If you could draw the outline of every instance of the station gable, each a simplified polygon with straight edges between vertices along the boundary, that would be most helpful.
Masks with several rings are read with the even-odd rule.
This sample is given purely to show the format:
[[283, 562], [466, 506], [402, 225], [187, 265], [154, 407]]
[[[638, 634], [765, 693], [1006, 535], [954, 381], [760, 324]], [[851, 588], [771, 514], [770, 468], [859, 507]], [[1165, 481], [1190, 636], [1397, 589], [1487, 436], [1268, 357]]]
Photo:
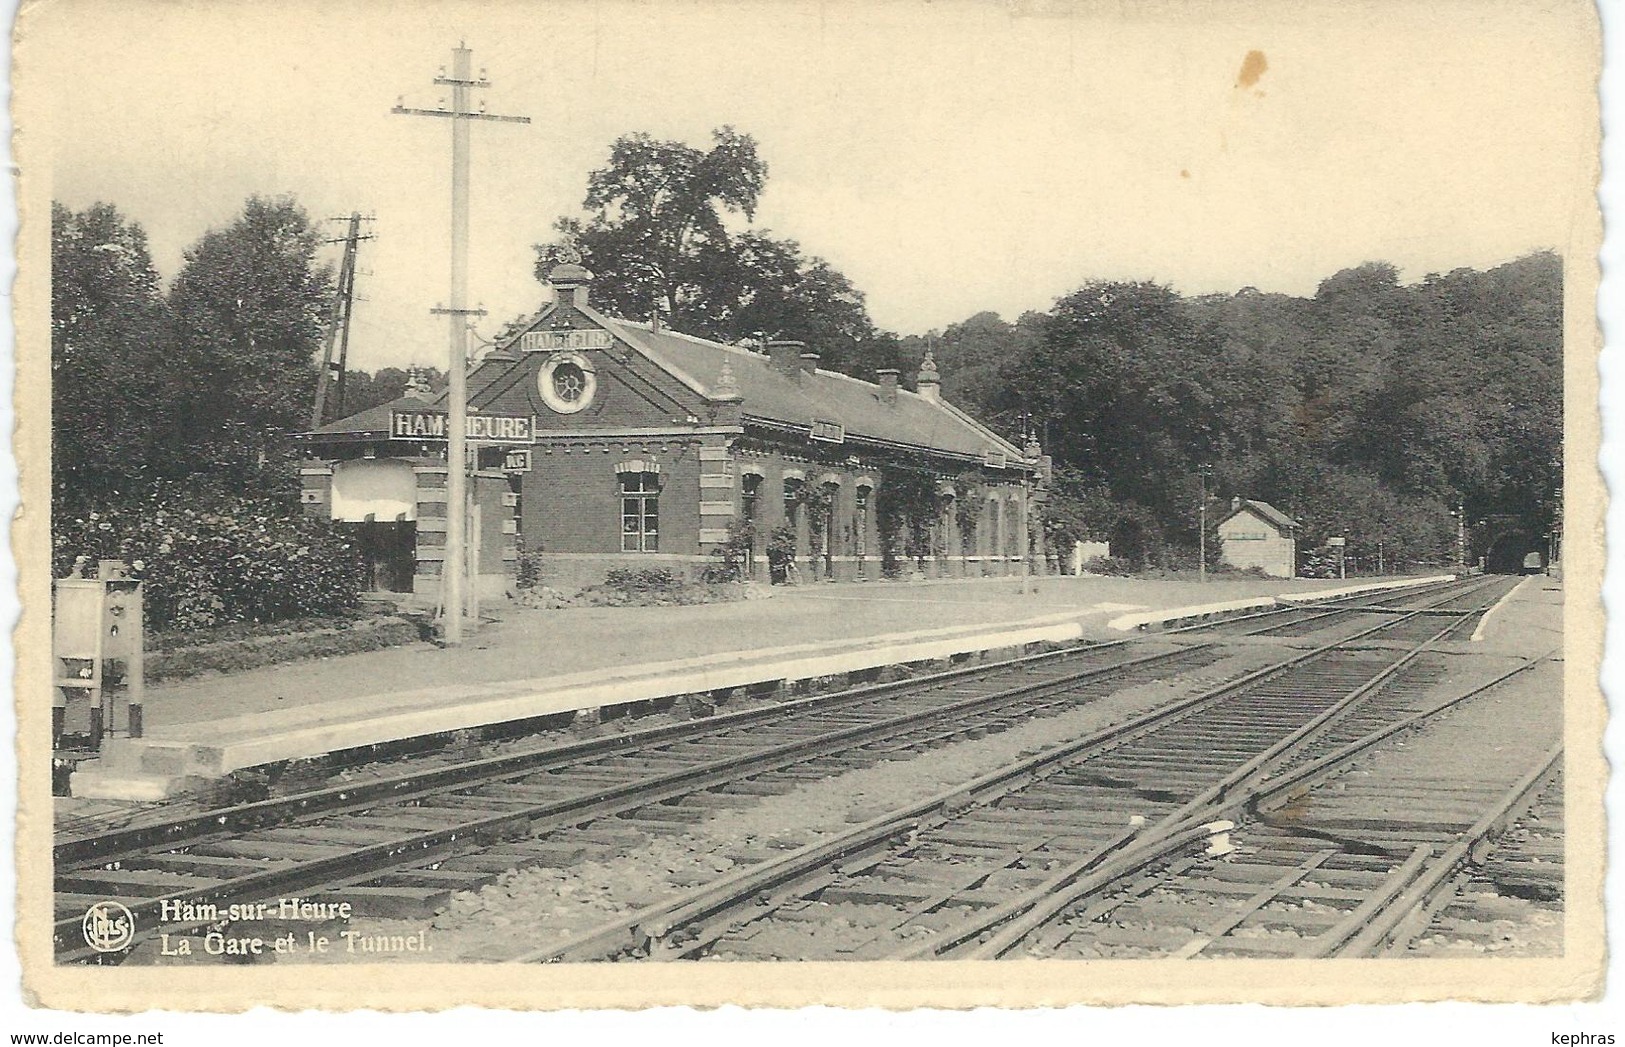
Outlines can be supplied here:
[[652, 362], [595, 317], [565, 302], [547, 309], [530, 324], [504, 341], [473, 377], [471, 404], [478, 411], [496, 414], [533, 414], [538, 435], [595, 428], [665, 428], [710, 423], [711, 407], [704, 396]]

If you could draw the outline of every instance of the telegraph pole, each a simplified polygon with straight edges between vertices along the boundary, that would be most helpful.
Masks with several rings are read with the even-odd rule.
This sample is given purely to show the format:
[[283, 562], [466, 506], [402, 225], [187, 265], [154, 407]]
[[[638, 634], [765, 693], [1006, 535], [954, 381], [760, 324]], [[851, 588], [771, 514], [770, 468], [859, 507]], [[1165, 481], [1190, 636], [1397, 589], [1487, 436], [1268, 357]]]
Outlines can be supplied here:
[[461, 42], [453, 51], [450, 77], [443, 68], [433, 83], [452, 87], [452, 106], [448, 112], [443, 101], [437, 110], [409, 108], [398, 102], [392, 113], [447, 118], [452, 121], [452, 177], [450, 295], [448, 306], [434, 308], [433, 313], [447, 316], [449, 323], [448, 488], [445, 558], [441, 570], [445, 603], [445, 643], [456, 646], [462, 642], [465, 610], [466, 538], [468, 506], [467, 485], [467, 316], [484, 314], [483, 310], [467, 308], [467, 257], [469, 220], [470, 124], [476, 120], [529, 124], [529, 117], [499, 116], [469, 109], [471, 90], [491, 85], [483, 70], [477, 80], [472, 77], [472, 51]]
[[1207, 579], [1206, 533], [1206, 522], [1208, 498], [1207, 489], [1207, 482], [1210, 466], [1202, 463], [1199, 467], [1200, 491], [1199, 518], [1199, 583], [1205, 583]]
[[1459, 501], [1454, 514], [1457, 518], [1458, 525], [1457, 530], [1458, 564], [1465, 571], [1467, 565], [1466, 556], [1466, 520], [1463, 502]]
[[[346, 386], [347, 348], [354, 294], [357, 249], [360, 241], [374, 238], [371, 234], [363, 235], [359, 232], [361, 222], [374, 220], [354, 211], [348, 218], [335, 218], [331, 221], [348, 221], [348, 232], [344, 237], [323, 241], [328, 244], [344, 243], [344, 249], [326, 339], [323, 363], [319, 373], [316, 397], [310, 428], [314, 430], [326, 421], [328, 388], [331, 381], [337, 383], [336, 405], [340, 412], [343, 408]], [[338, 351], [335, 360], [335, 344]]]

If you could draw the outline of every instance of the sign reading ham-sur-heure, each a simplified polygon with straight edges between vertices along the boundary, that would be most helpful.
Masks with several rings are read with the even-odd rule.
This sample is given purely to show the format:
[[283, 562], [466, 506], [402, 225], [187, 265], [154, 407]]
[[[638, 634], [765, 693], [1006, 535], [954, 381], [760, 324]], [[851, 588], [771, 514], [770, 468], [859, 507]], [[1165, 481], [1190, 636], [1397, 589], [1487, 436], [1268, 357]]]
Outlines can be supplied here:
[[[519, 416], [470, 413], [466, 419], [466, 436], [467, 440], [494, 443], [530, 444], [535, 442], [535, 425], [533, 416]], [[390, 439], [428, 441], [443, 441], [447, 439], [447, 416], [439, 411], [391, 411]]]
[[613, 343], [608, 330], [596, 329], [542, 330], [528, 332], [521, 336], [520, 347], [525, 352], [560, 351], [575, 351], [593, 349], [610, 349]]

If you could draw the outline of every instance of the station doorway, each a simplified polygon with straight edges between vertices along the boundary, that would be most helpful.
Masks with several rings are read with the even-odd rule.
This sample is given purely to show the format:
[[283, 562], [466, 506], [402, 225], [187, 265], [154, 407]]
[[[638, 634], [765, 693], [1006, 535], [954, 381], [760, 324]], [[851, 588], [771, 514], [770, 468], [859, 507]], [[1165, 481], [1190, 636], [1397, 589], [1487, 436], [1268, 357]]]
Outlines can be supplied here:
[[365, 565], [364, 587], [367, 591], [413, 592], [416, 558], [418, 492], [412, 463], [396, 459], [359, 459], [336, 463], [333, 470], [332, 515], [335, 523], [356, 545]]
[[409, 593], [413, 591], [415, 568], [416, 522], [407, 520], [385, 521], [366, 520], [357, 522], [343, 522], [338, 525], [356, 545], [365, 565], [364, 591]]

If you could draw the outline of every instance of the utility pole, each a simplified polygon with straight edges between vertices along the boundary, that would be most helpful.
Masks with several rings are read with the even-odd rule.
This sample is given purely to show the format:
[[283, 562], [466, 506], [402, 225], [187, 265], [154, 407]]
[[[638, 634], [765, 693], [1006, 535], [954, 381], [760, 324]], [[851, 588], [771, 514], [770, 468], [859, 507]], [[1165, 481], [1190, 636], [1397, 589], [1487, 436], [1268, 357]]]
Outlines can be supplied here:
[[1458, 533], [1457, 537], [1458, 551], [1458, 564], [1464, 571], [1467, 565], [1466, 554], [1466, 520], [1463, 502], [1459, 501], [1455, 512], [1458, 522]]
[[1207, 481], [1210, 468], [1207, 464], [1202, 464], [1198, 467], [1200, 484], [1199, 527], [1199, 583], [1205, 583], [1207, 572], [1206, 545], [1206, 520], [1208, 499], [1207, 488]]
[[1031, 425], [1031, 415], [1023, 410], [1022, 415], [1023, 445], [1023, 456], [1032, 460], [1024, 464], [1021, 474], [1020, 554], [1021, 595], [1031, 594], [1030, 564], [1031, 542], [1030, 526], [1031, 476], [1030, 468], [1037, 466], [1039, 456], [1036, 452], [1040, 449]]
[[[310, 429], [314, 430], [326, 422], [328, 389], [330, 382], [336, 381], [337, 389], [335, 416], [341, 414], [345, 400], [348, 338], [353, 304], [357, 249], [360, 241], [374, 238], [371, 234], [360, 235], [360, 223], [374, 220], [354, 211], [347, 219], [334, 217], [331, 221], [348, 221], [348, 232], [344, 237], [323, 241], [328, 244], [343, 243], [344, 247], [326, 339], [323, 362], [318, 377], [318, 384]], [[338, 351], [335, 361], [335, 344]]]
[[461, 42], [453, 51], [450, 77], [443, 68], [433, 83], [452, 87], [452, 106], [448, 112], [443, 101], [437, 110], [409, 108], [399, 101], [392, 113], [447, 118], [452, 121], [452, 168], [450, 302], [430, 312], [448, 316], [450, 354], [447, 431], [448, 499], [445, 556], [441, 570], [445, 601], [445, 644], [459, 645], [463, 638], [468, 504], [466, 446], [467, 408], [467, 316], [484, 314], [483, 310], [467, 308], [467, 290], [470, 160], [470, 124], [476, 120], [529, 124], [529, 117], [499, 116], [469, 109], [471, 89], [491, 85], [483, 70], [478, 80], [472, 77], [472, 52]]

